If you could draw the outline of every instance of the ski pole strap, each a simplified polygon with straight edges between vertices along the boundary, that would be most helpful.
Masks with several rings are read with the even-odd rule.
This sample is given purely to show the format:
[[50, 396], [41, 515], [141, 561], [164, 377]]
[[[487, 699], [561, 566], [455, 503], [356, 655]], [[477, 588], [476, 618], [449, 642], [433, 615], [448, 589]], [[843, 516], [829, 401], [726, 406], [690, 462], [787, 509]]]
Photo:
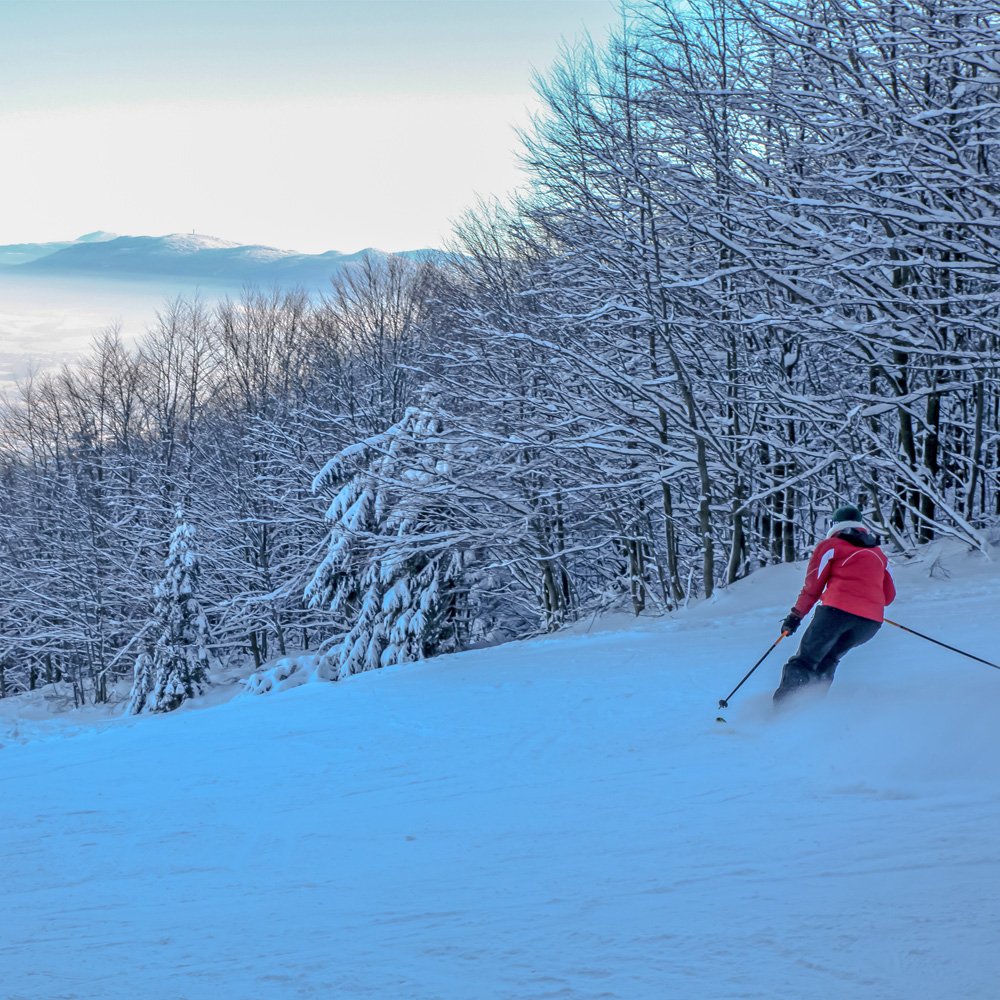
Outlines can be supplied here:
[[885, 622], [911, 634], [936, 644], [947, 649], [996, 669], [1000, 670], [1000, 665], [972, 654], [931, 637], [885, 617]]
[[775, 641], [752, 667], [727, 697], [719, 700], [719, 708], [723, 709], [728, 707], [728, 702], [743, 685], [767, 657], [788, 633], [783, 631]]

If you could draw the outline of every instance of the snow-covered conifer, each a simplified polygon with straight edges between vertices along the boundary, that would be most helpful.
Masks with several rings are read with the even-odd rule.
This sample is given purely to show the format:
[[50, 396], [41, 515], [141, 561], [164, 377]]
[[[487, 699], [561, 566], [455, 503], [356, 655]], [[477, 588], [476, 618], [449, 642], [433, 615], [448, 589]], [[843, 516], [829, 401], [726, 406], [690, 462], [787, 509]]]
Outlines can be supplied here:
[[172, 711], [184, 701], [201, 694], [207, 681], [211, 661], [208, 623], [197, 597], [200, 568], [200, 560], [195, 541], [195, 528], [185, 520], [183, 510], [177, 510], [175, 527], [171, 535], [164, 575], [154, 589], [155, 602], [152, 651], [143, 652], [136, 661], [134, 682], [127, 708], [130, 713]]
[[142, 711], [153, 688], [155, 680], [155, 664], [152, 645], [147, 643], [137, 657], [133, 669], [133, 682], [126, 708], [126, 714], [137, 714]]
[[314, 482], [316, 490], [338, 481], [342, 485], [326, 514], [331, 526], [327, 552], [305, 591], [311, 606], [328, 608], [341, 633], [324, 656], [324, 673], [333, 679], [458, 648], [456, 629], [459, 588], [467, 558], [453, 526], [448, 503], [448, 447], [443, 438], [441, 418], [433, 411], [412, 406], [392, 428], [341, 451], [323, 469]]

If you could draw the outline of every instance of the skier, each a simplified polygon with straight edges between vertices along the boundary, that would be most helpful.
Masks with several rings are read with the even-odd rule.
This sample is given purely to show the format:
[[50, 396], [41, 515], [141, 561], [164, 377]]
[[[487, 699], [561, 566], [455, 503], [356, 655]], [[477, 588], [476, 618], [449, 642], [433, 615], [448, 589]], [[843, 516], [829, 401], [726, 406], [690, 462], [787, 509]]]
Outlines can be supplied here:
[[832, 526], [826, 539], [817, 546], [809, 560], [805, 583], [797, 600], [782, 624], [782, 634], [792, 635], [817, 601], [821, 603], [802, 638], [798, 652], [785, 663], [780, 684], [772, 697], [776, 704], [804, 685], [822, 684], [827, 688], [832, 682], [837, 665], [845, 652], [872, 639], [882, 625], [884, 608], [894, 600], [895, 590], [888, 559], [879, 547], [879, 538], [864, 524], [858, 507], [849, 505], [838, 508], [832, 515]]

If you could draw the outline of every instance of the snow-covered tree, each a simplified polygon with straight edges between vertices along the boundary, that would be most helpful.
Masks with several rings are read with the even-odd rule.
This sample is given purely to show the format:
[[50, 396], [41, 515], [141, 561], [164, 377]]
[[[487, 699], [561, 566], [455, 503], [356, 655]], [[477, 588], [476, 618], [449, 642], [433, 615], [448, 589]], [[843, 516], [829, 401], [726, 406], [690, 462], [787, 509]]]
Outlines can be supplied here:
[[339, 634], [323, 657], [323, 670], [334, 679], [459, 648], [460, 590], [468, 558], [448, 507], [449, 445], [443, 440], [441, 417], [427, 408], [411, 407], [394, 426], [342, 451], [315, 477], [315, 490], [337, 482], [341, 486], [326, 514], [331, 526], [327, 552], [305, 591], [311, 606], [328, 608]]
[[150, 631], [153, 650], [145, 649], [136, 660], [133, 686], [127, 707], [128, 713], [171, 711], [188, 699], [201, 694], [207, 681], [211, 663], [208, 622], [197, 598], [201, 562], [195, 542], [195, 528], [185, 520], [183, 509], [177, 509], [176, 526], [171, 534], [164, 574], [154, 590], [155, 606]]
[[156, 665], [154, 655], [154, 648], [152, 642], [147, 641], [135, 661], [133, 669], [133, 681], [126, 707], [126, 714], [139, 714], [146, 705], [155, 685], [156, 677]]

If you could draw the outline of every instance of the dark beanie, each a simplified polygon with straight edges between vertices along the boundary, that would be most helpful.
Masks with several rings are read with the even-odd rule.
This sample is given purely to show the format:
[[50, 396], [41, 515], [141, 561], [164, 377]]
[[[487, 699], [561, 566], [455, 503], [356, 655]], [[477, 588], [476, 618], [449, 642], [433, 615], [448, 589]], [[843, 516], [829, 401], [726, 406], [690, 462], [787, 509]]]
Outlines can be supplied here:
[[845, 505], [835, 510], [832, 516], [832, 523], [836, 524], [843, 522], [862, 522], [862, 517], [861, 513], [857, 507], [852, 505]]

